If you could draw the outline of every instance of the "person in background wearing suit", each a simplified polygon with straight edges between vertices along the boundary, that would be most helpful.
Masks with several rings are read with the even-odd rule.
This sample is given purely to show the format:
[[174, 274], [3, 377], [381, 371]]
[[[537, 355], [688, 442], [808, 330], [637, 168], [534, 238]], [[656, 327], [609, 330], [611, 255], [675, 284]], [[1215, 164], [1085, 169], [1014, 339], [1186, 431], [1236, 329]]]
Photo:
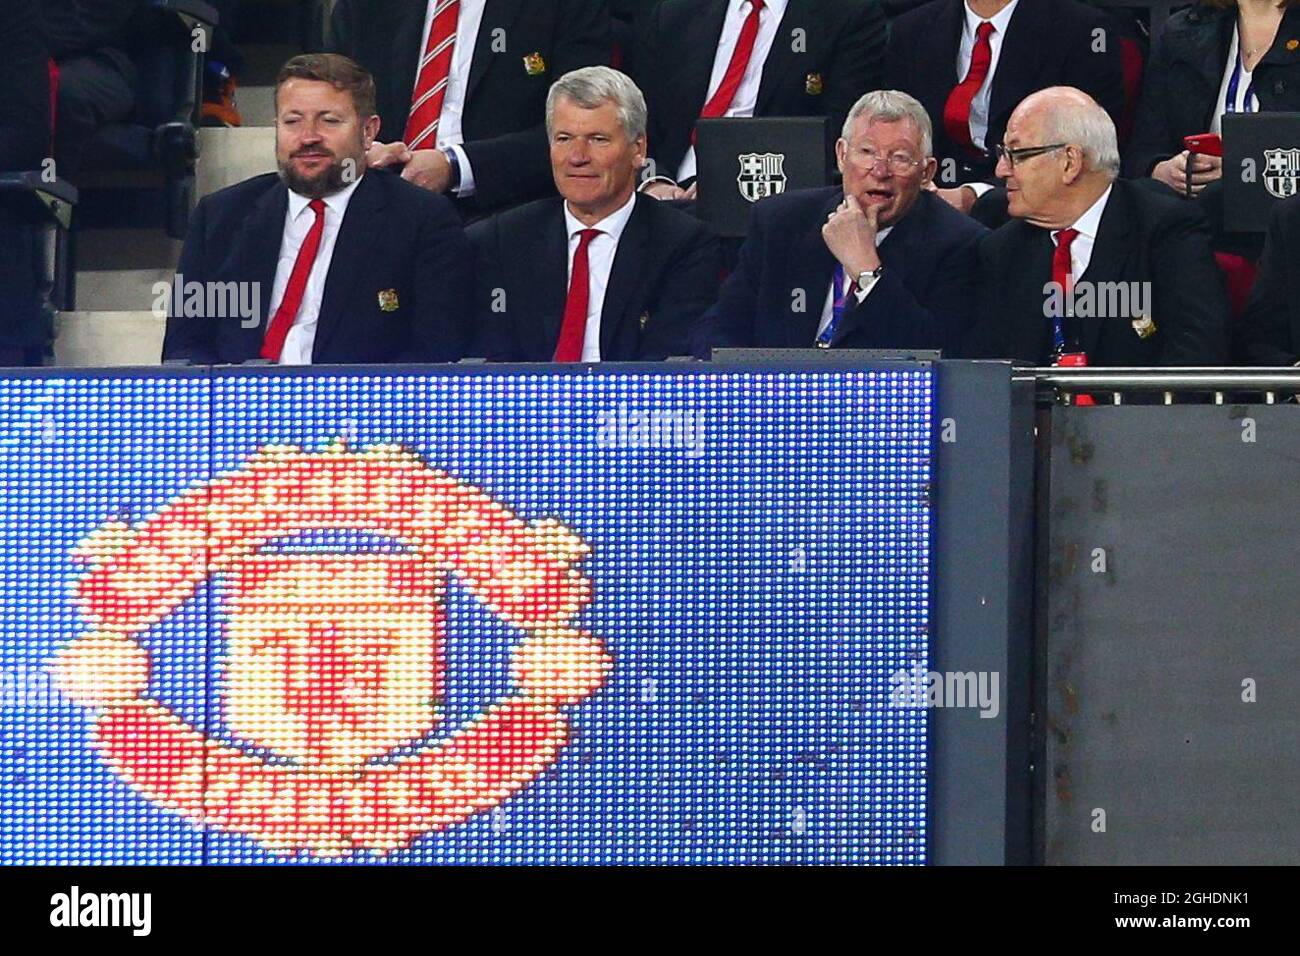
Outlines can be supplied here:
[[925, 105], [936, 132], [937, 181], [942, 198], [968, 213], [977, 199], [993, 186], [996, 146], [1001, 143], [1011, 110], [1029, 94], [1051, 86], [1073, 86], [1089, 93], [1117, 123], [1125, 107], [1119, 32], [1106, 13], [1074, 0], [935, 0], [896, 19], [891, 28], [885, 71], [885, 84], [913, 95]]
[[[47, 55], [40, 37], [37, 0], [10, 0], [0, 21], [0, 172], [17, 172], [40, 169], [50, 143], [50, 93]], [[16, 210], [0, 204], [0, 246], [5, 250], [0, 259], [0, 367], [40, 364], [47, 334], [42, 293], [45, 260], [41, 234]]]
[[45, 0], [40, 4], [46, 49], [58, 65], [58, 84], [55, 153], [60, 177], [76, 181], [86, 148], [102, 127], [125, 119], [135, 107], [137, 71], [127, 51], [131, 42], [127, 22], [146, 5], [144, 0]]
[[1249, 302], [1240, 322], [1235, 352], [1238, 359], [1247, 365], [1268, 366], [1300, 366], [1300, 271], [1295, 268], [1300, 252], [1300, 196], [1294, 196], [1276, 204], [1272, 212], [1257, 276], [1251, 291]]
[[545, 129], [539, 120], [552, 78], [584, 66], [609, 63], [612, 45], [608, 0], [339, 0], [333, 10], [327, 49], [352, 57], [376, 77], [382, 140], [368, 153], [372, 167], [399, 167], [404, 178], [433, 192], [453, 196], [467, 220], [553, 193]]
[[1108, 114], [1088, 95], [1073, 88], [1050, 88], [1028, 97], [1010, 116], [996, 171], [1006, 182], [1011, 220], [982, 242], [982, 290], [979, 322], [967, 338], [965, 357], [1018, 359], [1038, 364], [1085, 364], [1093, 366], [1220, 365], [1226, 361], [1227, 298], [1213, 255], [1208, 227], [1198, 209], [1129, 181], [1116, 179], [1120, 164], [1115, 126]]
[[1190, 194], [1199, 199], [1216, 235], [1216, 245], [1254, 257], [1259, 254], [1258, 238], [1223, 236], [1222, 158], [1201, 154], [1191, 155], [1184, 145], [1184, 136], [1221, 132], [1221, 117], [1228, 112], [1300, 111], [1300, 10], [1292, 0], [1204, 0], [1200, 4], [1175, 13], [1152, 49], [1134, 133], [1125, 153], [1124, 173], [1129, 178], [1149, 177], [1187, 197], [1187, 165], [1192, 163]]
[[714, 117], [827, 116], [829, 129], [838, 130], [856, 98], [881, 84], [886, 27], [880, 0], [665, 0], [647, 16], [637, 43], [631, 72], [645, 92], [649, 110], [649, 145], [656, 175], [644, 188], [658, 199], [696, 198], [693, 183], [697, 172], [694, 139], [697, 119]]
[[[276, 154], [279, 173], [258, 176], [205, 197], [195, 211], [178, 266], [177, 286], [184, 290], [184, 311], [169, 316], [162, 358], [217, 364], [262, 360], [283, 365], [454, 361], [464, 356], [469, 332], [466, 318], [472, 297], [472, 253], [452, 203], [386, 172], [366, 171], [365, 156], [379, 126], [372, 77], [353, 62], [335, 54], [297, 56], [283, 66], [276, 83]], [[239, 288], [239, 300], [257, 304], [251, 315], [212, 314], [212, 289]], [[196, 287], [203, 293], [195, 311], [188, 291]]]
[[659, 360], [689, 354], [693, 328], [716, 296], [721, 255], [718, 242], [700, 221], [634, 191], [645, 156], [646, 103], [639, 89], [626, 75], [606, 67], [589, 67], [564, 75], [552, 88], [545, 108], [554, 179], [562, 198], [542, 199], [473, 225], [469, 231], [477, 256], [476, 324], [483, 337], [481, 351], [493, 360], [572, 362]]
[[978, 287], [978, 243], [988, 231], [925, 189], [935, 171], [928, 114], [917, 100], [896, 90], [868, 92], [852, 107], [835, 150], [845, 186], [791, 192], [765, 199], [755, 206], [737, 270], [728, 277], [719, 301], [706, 318], [699, 354], [721, 347], [949, 349], [957, 344], [972, 318]]

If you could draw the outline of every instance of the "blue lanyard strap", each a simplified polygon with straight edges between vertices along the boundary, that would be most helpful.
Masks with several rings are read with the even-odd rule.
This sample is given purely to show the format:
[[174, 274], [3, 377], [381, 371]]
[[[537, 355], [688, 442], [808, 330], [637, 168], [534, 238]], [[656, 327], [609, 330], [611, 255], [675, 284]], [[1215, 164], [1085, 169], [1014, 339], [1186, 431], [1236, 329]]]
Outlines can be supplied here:
[[843, 316], [849, 309], [851, 297], [855, 306], [857, 300], [846, 287], [846, 275], [842, 264], [837, 264], [832, 278], [833, 286], [832, 319], [816, 338], [816, 343], [819, 347], [826, 348], [831, 345]]
[[[1225, 98], [1225, 112], [1238, 112], [1237, 105], [1237, 94], [1241, 75], [1244, 69], [1239, 40], [1234, 68], [1229, 80]], [[1252, 74], [1251, 83], [1247, 88], [1243, 102], [1243, 112], [1256, 112], [1257, 104], [1252, 105], [1254, 79]]]

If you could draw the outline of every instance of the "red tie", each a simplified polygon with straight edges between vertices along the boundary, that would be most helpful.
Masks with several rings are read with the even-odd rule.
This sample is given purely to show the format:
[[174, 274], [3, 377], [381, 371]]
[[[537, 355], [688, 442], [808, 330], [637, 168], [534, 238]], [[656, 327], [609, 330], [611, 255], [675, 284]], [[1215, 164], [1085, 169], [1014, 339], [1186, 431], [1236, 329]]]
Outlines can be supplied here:
[[268, 327], [260, 353], [262, 358], [278, 363], [288, 333], [299, 310], [307, 282], [316, 259], [324, 230], [325, 216], [325, 203], [320, 199], [315, 199], [308, 203], [316, 218], [299, 251], [282, 300]]
[[431, 148], [436, 145], [436, 135], [448, 84], [455, 45], [459, 11], [459, 0], [438, 0], [415, 87], [405, 135], [406, 144], [411, 149]]
[[[1087, 357], [1077, 340], [1072, 342], [1066, 338], [1066, 309], [1074, 284], [1070, 251], [1072, 242], [1079, 234], [1077, 230], [1070, 228], [1059, 231], [1056, 238], [1057, 246], [1053, 256], [1052, 271], [1052, 280], [1062, 291], [1061, 315], [1056, 318], [1053, 335], [1053, 365], [1064, 367], [1084, 367], [1088, 366]], [[1078, 406], [1093, 406], [1095, 401], [1089, 394], [1076, 394], [1073, 403]]]
[[581, 360], [585, 335], [590, 293], [589, 289], [590, 279], [588, 248], [592, 240], [598, 235], [602, 234], [600, 230], [586, 229], [579, 232], [580, 240], [575, 255], [561, 329], [553, 361], [558, 362], [576, 362]]
[[[720, 85], [712, 97], [705, 105], [699, 118], [716, 118], [724, 116], [730, 108], [750, 64], [759, 28], [760, 14], [765, 5], [764, 0], [752, 0], [752, 10], [743, 25], [729, 65]], [[692, 145], [695, 145], [696, 137], [694, 130], [692, 136]]]
[[1052, 280], [1062, 291], [1063, 295], [1068, 296], [1073, 287], [1072, 264], [1070, 252], [1072, 242], [1080, 233], [1074, 228], [1067, 228], [1059, 231], [1056, 237], [1056, 248], [1054, 252], [1052, 266]]
[[994, 30], [992, 23], [984, 20], [978, 26], [969, 69], [965, 78], [951, 92], [945, 104], [943, 118], [945, 129], [952, 141], [969, 150], [974, 150], [969, 127], [971, 106], [988, 73], [992, 58], [990, 37]]

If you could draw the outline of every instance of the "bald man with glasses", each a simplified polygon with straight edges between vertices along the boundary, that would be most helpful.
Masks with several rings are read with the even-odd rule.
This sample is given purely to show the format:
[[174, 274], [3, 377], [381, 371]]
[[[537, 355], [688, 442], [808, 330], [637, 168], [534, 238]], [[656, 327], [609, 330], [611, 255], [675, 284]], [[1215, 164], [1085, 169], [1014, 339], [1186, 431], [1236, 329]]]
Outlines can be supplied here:
[[967, 357], [1019, 359], [1041, 365], [1136, 366], [1223, 365], [1227, 360], [1227, 301], [1223, 282], [1212, 253], [1209, 226], [1196, 207], [1133, 182], [1118, 180], [1119, 156], [1114, 123], [1089, 95], [1070, 87], [1054, 87], [1030, 95], [1011, 113], [1004, 142], [996, 148], [998, 176], [1005, 182], [1010, 219], [983, 242], [980, 317], [962, 349]]

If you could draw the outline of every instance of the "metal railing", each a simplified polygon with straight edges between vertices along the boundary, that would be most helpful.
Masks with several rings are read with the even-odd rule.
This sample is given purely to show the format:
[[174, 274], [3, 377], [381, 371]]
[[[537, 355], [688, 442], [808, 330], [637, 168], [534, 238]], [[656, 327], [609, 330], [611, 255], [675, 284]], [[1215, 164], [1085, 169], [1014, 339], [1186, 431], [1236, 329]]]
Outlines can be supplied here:
[[1091, 367], [1079, 368], [1044, 367], [1017, 369], [1016, 380], [1035, 382], [1039, 400], [1073, 405], [1080, 394], [1090, 395], [1094, 404], [1123, 404], [1125, 396], [1135, 394], [1161, 394], [1165, 404], [1174, 404], [1176, 396], [1183, 394], [1210, 395], [1216, 404], [1223, 404], [1231, 394], [1233, 402], [1243, 399], [1242, 393], [1261, 396], [1256, 400], [1271, 405], [1300, 394], [1300, 369], [1281, 367], [1146, 367], [1124, 368]]

